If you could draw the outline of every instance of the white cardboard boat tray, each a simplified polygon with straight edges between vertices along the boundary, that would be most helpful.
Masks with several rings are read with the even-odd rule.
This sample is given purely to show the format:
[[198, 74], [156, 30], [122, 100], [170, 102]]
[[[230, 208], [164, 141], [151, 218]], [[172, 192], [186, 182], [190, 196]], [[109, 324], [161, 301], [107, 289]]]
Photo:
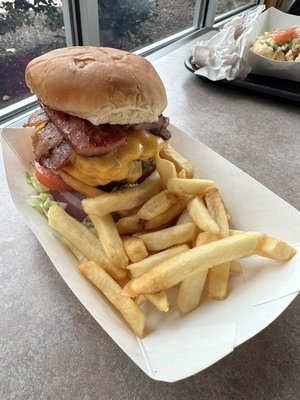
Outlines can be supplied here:
[[[223, 301], [206, 300], [194, 311], [182, 317], [174, 306], [166, 313], [161, 313], [148, 305], [147, 312], [146, 337], [140, 340], [130, 329], [119, 314], [106, 300], [77, 270], [75, 258], [63, 245], [56, 234], [47, 224], [47, 220], [27, 204], [26, 200], [34, 190], [26, 183], [25, 171], [31, 168], [33, 156], [31, 148], [30, 129], [7, 129], [2, 131], [2, 145], [4, 162], [9, 189], [16, 207], [49, 256], [52, 262], [68, 286], [99, 324], [131, 359], [150, 377], [156, 380], [172, 382], [186, 378], [210, 366], [231, 352], [238, 346], [255, 335], [267, 326], [282, 313], [297, 295], [300, 289], [300, 256], [299, 252], [293, 259], [285, 263], [254, 256], [242, 259], [243, 273], [230, 275], [229, 296]], [[214, 180], [221, 191], [225, 203], [232, 217], [234, 229], [260, 231], [281, 239], [299, 247], [300, 235], [300, 213], [294, 208], [258, 182], [207, 147], [176, 128], [172, 127], [172, 145], [193, 163], [197, 176]]]

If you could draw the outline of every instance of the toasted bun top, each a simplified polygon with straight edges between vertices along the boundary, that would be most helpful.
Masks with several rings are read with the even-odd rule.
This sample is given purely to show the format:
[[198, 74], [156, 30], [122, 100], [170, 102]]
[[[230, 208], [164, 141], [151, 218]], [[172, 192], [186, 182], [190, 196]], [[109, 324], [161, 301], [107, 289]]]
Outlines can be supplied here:
[[167, 100], [164, 86], [153, 66], [142, 57], [128, 52], [111, 48], [84, 46], [57, 49], [32, 60], [27, 66], [25, 74], [26, 83], [30, 88], [44, 104], [50, 107], [88, 120], [96, 126], [103, 123], [118, 124], [130, 124], [156, 121], [158, 116], [166, 108]]

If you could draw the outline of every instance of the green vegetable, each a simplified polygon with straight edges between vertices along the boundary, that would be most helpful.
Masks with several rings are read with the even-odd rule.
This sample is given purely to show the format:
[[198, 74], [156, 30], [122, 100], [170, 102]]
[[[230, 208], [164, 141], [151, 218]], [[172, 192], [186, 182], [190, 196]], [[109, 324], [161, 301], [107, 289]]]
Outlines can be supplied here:
[[42, 185], [38, 180], [35, 174], [27, 171], [25, 172], [27, 183], [29, 184], [35, 189], [37, 193], [44, 193], [49, 192], [49, 189]]
[[37, 194], [32, 195], [27, 199], [27, 203], [32, 207], [36, 209], [39, 213], [47, 217], [49, 209], [54, 204], [58, 205], [63, 208], [66, 208], [67, 204], [65, 203], [55, 201], [49, 191], [49, 189], [44, 186], [39, 182], [34, 173], [33, 173], [27, 171], [25, 172], [27, 183], [34, 188]]
[[273, 40], [274, 39], [268, 38], [265, 41], [265, 43], [275, 51], [279, 48], [279, 47], [278, 43]]
[[28, 204], [32, 207], [36, 209], [39, 213], [46, 216], [47, 218], [48, 212], [50, 207], [55, 204], [60, 206], [63, 208], [67, 207], [65, 203], [55, 201], [50, 193], [40, 193], [35, 195], [31, 195], [27, 200]]

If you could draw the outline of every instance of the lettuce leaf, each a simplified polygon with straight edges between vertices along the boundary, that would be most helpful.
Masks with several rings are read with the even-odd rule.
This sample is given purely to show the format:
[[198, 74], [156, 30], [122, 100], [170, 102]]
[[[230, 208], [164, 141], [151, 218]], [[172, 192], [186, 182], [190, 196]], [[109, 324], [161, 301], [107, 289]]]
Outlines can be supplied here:
[[32, 207], [36, 209], [39, 213], [47, 217], [49, 209], [54, 204], [58, 205], [63, 208], [66, 208], [67, 204], [65, 203], [55, 201], [48, 188], [44, 186], [39, 182], [34, 173], [32, 173], [27, 171], [25, 172], [27, 183], [35, 189], [36, 193], [32, 195], [27, 199], [27, 203]]

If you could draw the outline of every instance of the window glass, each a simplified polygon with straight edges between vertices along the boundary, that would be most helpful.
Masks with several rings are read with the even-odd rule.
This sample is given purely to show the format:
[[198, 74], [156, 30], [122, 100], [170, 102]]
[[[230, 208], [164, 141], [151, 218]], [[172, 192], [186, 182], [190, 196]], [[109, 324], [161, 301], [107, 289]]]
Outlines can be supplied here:
[[[0, 110], [28, 97], [30, 93], [25, 83], [24, 74], [27, 63], [33, 58], [53, 49], [66, 46], [65, 30], [63, 24], [62, 0], [0, 0]], [[100, 40], [101, 45], [115, 47], [127, 50], [134, 51], [184, 30], [192, 27], [195, 19], [195, 9], [201, 9], [202, 0], [93, 0], [98, 7], [99, 12]], [[218, 16], [242, 7], [257, 3], [257, 1], [237, 0], [218, 0], [216, 12]]]
[[116, 0], [112, 2], [111, 0], [98, 0], [100, 33], [100, 39], [101, 45], [115, 47], [133, 51], [188, 28], [192, 27], [195, 9], [196, 0]]
[[258, 3], [258, 1], [254, 0], [251, 1], [247, 0], [218, 0], [217, 5], [216, 12], [216, 16], [219, 16], [226, 13], [242, 7], [253, 5]]
[[24, 79], [24, 73], [27, 63], [33, 58], [53, 49], [66, 46], [61, 1], [48, 0], [38, 1], [23, 0], [21, 1], [0, 1], [0, 109], [10, 105], [29, 96], [30, 93]]

